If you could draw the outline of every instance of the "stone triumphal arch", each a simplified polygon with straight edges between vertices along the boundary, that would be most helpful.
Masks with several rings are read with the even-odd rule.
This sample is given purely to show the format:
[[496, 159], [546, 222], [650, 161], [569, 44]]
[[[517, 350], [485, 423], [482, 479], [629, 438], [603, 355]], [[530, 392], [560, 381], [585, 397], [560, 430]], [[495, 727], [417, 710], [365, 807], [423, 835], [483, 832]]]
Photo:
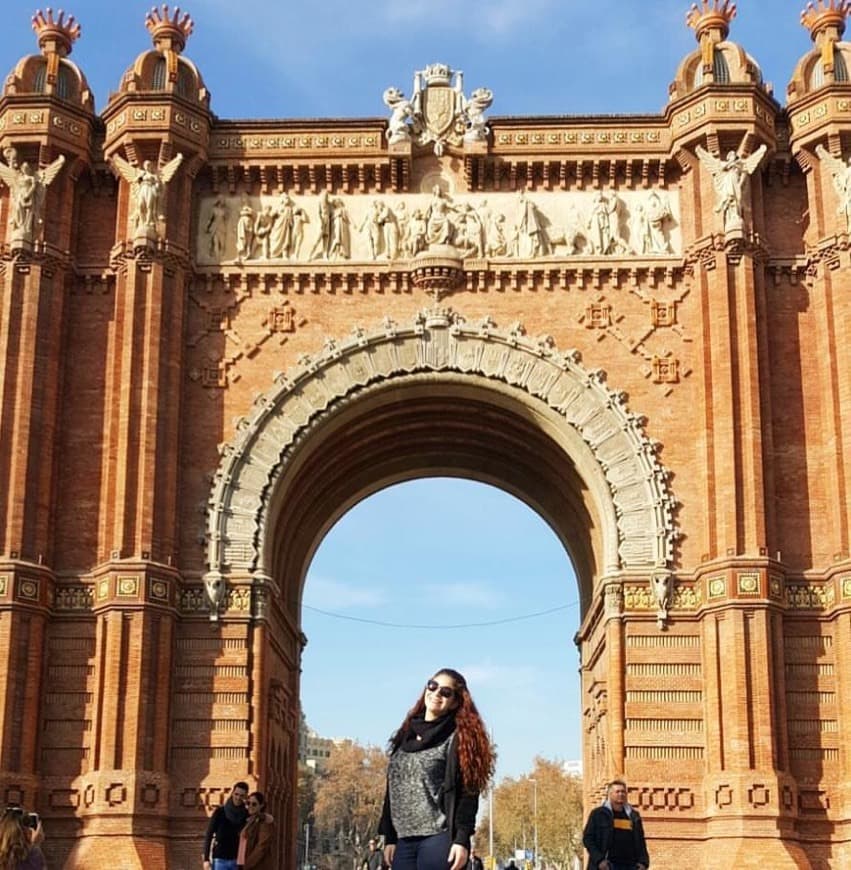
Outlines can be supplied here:
[[269, 793], [288, 867], [294, 866], [301, 595], [307, 565], [326, 531], [351, 505], [385, 485], [423, 475], [459, 475], [495, 484], [523, 499], [551, 525], [574, 561], [579, 579], [585, 795], [590, 807], [612, 775], [623, 774], [651, 835], [654, 862], [701, 867], [841, 867], [851, 862], [849, 657], [851, 653], [850, 456], [851, 233], [851, 46], [842, 40], [848, 4], [819, 0], [802, 15], [814, 43], [792, 72], [784, 108], [762, 80], [757, 61], [728, 36], [734, 10], [726, 0], [704, 0], [687, 15], [699, 43], [677, 68], [666, 110], [654, 116], [512, 118], [488, 114], [500, 97], [440, 63], [413, 72], [413, 88], [387, 87], [385, 120], [235, 121], [215, 117], [199, 70], [184, 53], [193, 22], [165, 6], [145, 19], [154, 44], [135, 59], [98, 116], [83, 71], [69, 58], [80, 28], [60, 13], [35, 15], [39, 51], [22, 57], [5, 80], [0, 105], [0, 493], [0, 799], [37, 808], [50, 831], [47, 847], [56, 866], [195, 867], [204, 820], [238, 778]]

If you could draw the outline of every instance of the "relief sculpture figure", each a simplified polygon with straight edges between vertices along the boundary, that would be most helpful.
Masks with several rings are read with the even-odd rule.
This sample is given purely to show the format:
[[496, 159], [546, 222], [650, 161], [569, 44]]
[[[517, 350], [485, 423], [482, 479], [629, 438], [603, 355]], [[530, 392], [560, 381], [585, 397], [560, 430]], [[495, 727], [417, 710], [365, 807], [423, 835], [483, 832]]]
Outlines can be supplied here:
[[253, 231], [255, 245], [259, 245], [263, 259], [271, 259], [271, 233], [276, 221], [276, 215], [273, 211], [271, 205], [265, 205], [257, 215], [255, 221]]
[[743, 196], [746, 183], [758, 166], [767, 149], [764, 143], [746, 159], [731, 149], [723, 160], [707, 151], [699, 144], [696, 148], [696, 153], [701, 162], [711, 174], [716, 194], [715, 212], [721, 214], [724, 232], [741, 232], [744, 227], [744, 215]]
[[287, 192], [283, 192], [280, 197], [279, 204], [275, 210], [276, 220], [272, 228], [270, 242], [271, 256], [291, 258], [294, 248], [295, 202]]
[[408, 245], [410, 256], [414, 256], [428, 248], [428, 226], [425, 213], [422, 209], [415, 209], [410, 220], [408, 234]]
[[328, 190], [322, 190], [318, 195], [318, 235], [309, 255], [310, 260], [320, 258], [327, 259], [330, 252], [332, 210]]
[[296, 206], [293, 213], [292, 246], [292, 256], [297, 260], [300, 256], [305, 233], [304, 227], [309, 222], [309, 218], [305, 209], [300, 206]]
[[379, 201], [374, 199], [367, 212], [358, 227], [358, 231], [366, 234], [369, 246], [371, 259], [376, 260], [381, 250], [382, 242], [382, 236], [381, 227], [378, 219]]
[[431, 202], [426, 212], [428, 245], [449, 245], [453, 244], [455, 232], [455, 226], [452, 220], [451, 215], [455, 210], [448, 196], [444, 194], [439, 185], [434, 185]]
[[483, 229], [479, 215], [469, 203], [464, 203], [459, 206], [458, 217], [458, 234], [455, 245], [461, 250], [463, 256], [483, 257], [484, 253], [484, 238]]
[[654, 191], [649, 195], [646, 207], [646, 213], [648, 221], [649, 241], [649, 253], [667, 254], [672, 252], [671, 246], [668, 234], [668, 229], [670, 222], [673, 218], [670, 205], [667, 197]]
[[335, 198], [332, 203], [331, 224], [330, 258], [335, 259], [349, 259], [351, 251], [350, 219], [345, 205], [341, 198]]
[[255, 221], [253, 208], [245, 202], [244, 202], [240, 210], [240, 215], [237, 223], [236, 232], [236, 240], [237, 260], [241, 263], [252, 256], [254, 244], [254, 231]]
[[506, 256], [508, 252], [505, 231], [505, 218], [504, 214], [493, 211], [484, 198], [477, 209], [478, 220], [481, 226], [484, 253], [489, 257]]
[[405, 257], [410, 257], [411, 253], [409, 233], [410, 233], [410, 218], [405, 201], [400, 201], [395, 209], [395, 213], [398, 236], [399, 251], [399, 255]]
[[10, 188], [11, 198], [9, 221], [11, 241], [21, 241], [31, 243], [34, 239], [36, 227], [43, 222], [42, 211], [46, 189], [56, 176], [64, 163], [65, 157], [61, 155], [45, 168], [36, 172], [26, 160], [18, 168], [17, 153], [14, 148], [8, 148], [4, 153], [9, 163], [5, 164], [0, 163], [0, 179]]
[[385, 202], [375, 199], [371, 205], [359, 227], [360, 232], [366, 232], [370, 250], [371, 258], [374, 260], [381, 256], [389, 260], [397, 259], [399, 251], [399, 232], [395, 215]]
[[220, 259], [224, 253], [227, 233], [228, 211], [223, 198], [219, 195], [214, 202], [205, 228], [205, 232], [209, 239], [209, 255], [215, 259]]
[[518, 196], [518, 207], [514, 238], [514, 254], [519, 257], [530, 258], [545, 254], [547, 239], [541, 215], [535, 204], [527, 198], [525, 189], [521, 189]]
[[619, 224], [620, 218], [620, 201], [614, 193], [607, 195], [598, 190], [594, 195], [587, 224], [588, 234], [592, 253], [596, 255], [603, 255], [625, 251], [627, 247], [620, 236]]

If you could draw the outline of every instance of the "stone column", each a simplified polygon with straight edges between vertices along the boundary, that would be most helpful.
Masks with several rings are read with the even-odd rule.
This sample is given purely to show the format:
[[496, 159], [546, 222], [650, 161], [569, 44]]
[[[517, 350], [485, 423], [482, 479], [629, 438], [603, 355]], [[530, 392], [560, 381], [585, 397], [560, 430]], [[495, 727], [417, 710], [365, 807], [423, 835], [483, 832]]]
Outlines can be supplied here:
[[[42, 675], [53, 675], [46, 657], [48, 620], [55, 593], [54, 542], [57, 434], [59, 429], [59, 397], [63, 368], [63, 317], [71, 264], [67, 251], [71, 248], [74, 185], [84, 165], [81, 155], [89, 143], [82, 124], [73, 144], [54, 140], [43, 110], [30, 115], [44, 120], [44, 129], [36, 132], [37, 145], [25, 137], [5, 152], [12, 165], [28, 163], [41, 182], [43, 202], [30, 207], [30, 225], [24, 232], [7, 227], [0, 269], [0, 453], [0, 625], [3, 665], [0, 669], [0, 798], [44, 811], [44, 797], [40, 792], [38, 750], [43, 728], [59, 725], [42, 706]], [[0, 102], [0, 117], [5, 125], [4, 108]], [[69, 158], [62, 151], [69, 146]]]

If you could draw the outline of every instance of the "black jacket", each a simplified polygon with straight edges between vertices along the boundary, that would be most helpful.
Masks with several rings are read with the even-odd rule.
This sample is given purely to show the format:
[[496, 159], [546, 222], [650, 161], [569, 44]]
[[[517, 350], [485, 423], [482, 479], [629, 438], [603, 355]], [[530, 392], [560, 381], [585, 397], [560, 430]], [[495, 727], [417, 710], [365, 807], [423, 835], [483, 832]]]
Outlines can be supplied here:
[[[583, 844], [589, 854], [588, 870], [597, 870], [599, 863], [607, 858], [611, 847], [614, 828], [613, 822], [614, 818], [610, 803], [607, 801], [590, 812], [583, 834]], [[637, 862], [649, 867], [649, 860], [641, 817], [635, 809], [625, 804], [625, 808], [633, 823], [633, 832]]]
[[[445, 775], [440, 794], [441, 808], [446, 817], [452, 842], [463, 846], [469, 851], [471, 837], [474, 832], [479, 799], [478, 794], [464, 791], [456, 744], [456, 737], [454, 733], [450, 740]], [[382, 816], [378, 828], [379, 833], [384, 835], [386, 844], [397, 844], [398, 837], [391, 818], [389, 792], [389, 787], [386, 787]]]
[[[228, 819], [223, 806], [219, 806], [213, 813], [209, 821], [204, 843], [204, 860], [210, 860], [216, 858], [235, 860], [237, 858], [240, 832], [244, 826], [245, 819], [237, 825], [233, 823]], [[210, 849], [215, 839], [215, 843], [211, 856]]]

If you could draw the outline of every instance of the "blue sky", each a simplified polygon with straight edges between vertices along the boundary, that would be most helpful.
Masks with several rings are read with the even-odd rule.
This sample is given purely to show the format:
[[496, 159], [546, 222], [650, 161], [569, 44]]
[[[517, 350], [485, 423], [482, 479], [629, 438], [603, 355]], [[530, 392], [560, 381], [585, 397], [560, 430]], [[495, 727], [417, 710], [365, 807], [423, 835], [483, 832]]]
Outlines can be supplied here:
[[355, 507], [328, 533], [312, 563], [305, 591], [303, 623], [309, 642], [304, 657], [302, 702], [311, 725], [326, 736], [356, 736], [363, 742], [383, 745], [434, 670], [448, 666], [463, 672], [499, 747], [498, 776], [516, 776], [531, 768], [535, 754], [567, 760], [580, 758], [578, 652], [572, 640], [579, 623], [578, 589], [566, 553], [550, 528], [519, 500], [492, 487], [464, 480], [426, 479], [388, 487]]
[[[438, 60], [464, 71], [466, 90], [485, 85], [495, 92], [492, 114], [656, 113], [662, 110], [677, 64], [697, 43], [685, 23], [688, 0], [598, 0], [584, 3], [546, 0], [313, 0], [308, 4], [287, 0], [197, 0], [183, 4], [196, 23], [185, 53], [199, 66], [212, 97], [212, 111], [225, 118], [386, 116], [380, 94], [392, 84], [410, 94], [413, 71]], [[86, 74], [100, 109], [128, 66], [151, 43], [143, 21], [151, 2], [92, 0], [71, 0], [65, 5], [83, 27], [72, 56]], [[796, 60], [811, 48], [809, 33], [798, 23], [804, 0], [740, 0], [731, 35], [756, 58], [781, 103]], [[21, 55], [37, 49], [29, 20], [38, 5], [6, 0], [0, 39], [0, 69], [9, 70]]]
[[[445, 664], [464, 671], [500, 746], [499, 777], [528, 771], [535, 753], [571, 760], [580, 756], [578, 656], [571, 639], [578, 626], [577, 590], [566, 555], [547, 526], [518, 501], [494, 489], [462, 481], [427, 480], [388, 489], [351, 510], [326, 537], [312, 564], [305, 595], [304, 629], [310, 640], [304, 657], [303, 700], [309, 721], [319, 732], [383, 745], [428, 676]], [[286, 0], [197, 0], [184, 6], [196, 22], [185, 52], [199, 67], [212, 96], [211, 109], [222, 118], [387, 117], [381, 94], [391, 84], [409, 94], [414, 71], [439, 60], [465, 72], [465, 92], [482, 85], [494, 90], [493, 115], [658, 113], [663, 110], [676, 66], [697, 44], [685, 24], [686, 0], [599, 0], [582, 4], [558, 0], [313, 0], [308, 4]], [[72, 56], [86, 74], [100, 110], [135, 57], [151, 45], [143, 20], [150, 3], [73, 0], [66, 5], [83, 27]], [[757, 60], [781, 104], [795, 63], [812, 45], [799, 19], [804, 0], [741, 0], [731, 34]], [[0, 31], [0, 71], [5, 75], [22, 55], [37, 50], [29, 19], [37, 5], [13, 0], [4, 5], [4, 26]], [[550, 614], [499, 625], [476, 625], [554, 609]], [[414, 625], [468, 624], [467, 628], [410, 628]]]

